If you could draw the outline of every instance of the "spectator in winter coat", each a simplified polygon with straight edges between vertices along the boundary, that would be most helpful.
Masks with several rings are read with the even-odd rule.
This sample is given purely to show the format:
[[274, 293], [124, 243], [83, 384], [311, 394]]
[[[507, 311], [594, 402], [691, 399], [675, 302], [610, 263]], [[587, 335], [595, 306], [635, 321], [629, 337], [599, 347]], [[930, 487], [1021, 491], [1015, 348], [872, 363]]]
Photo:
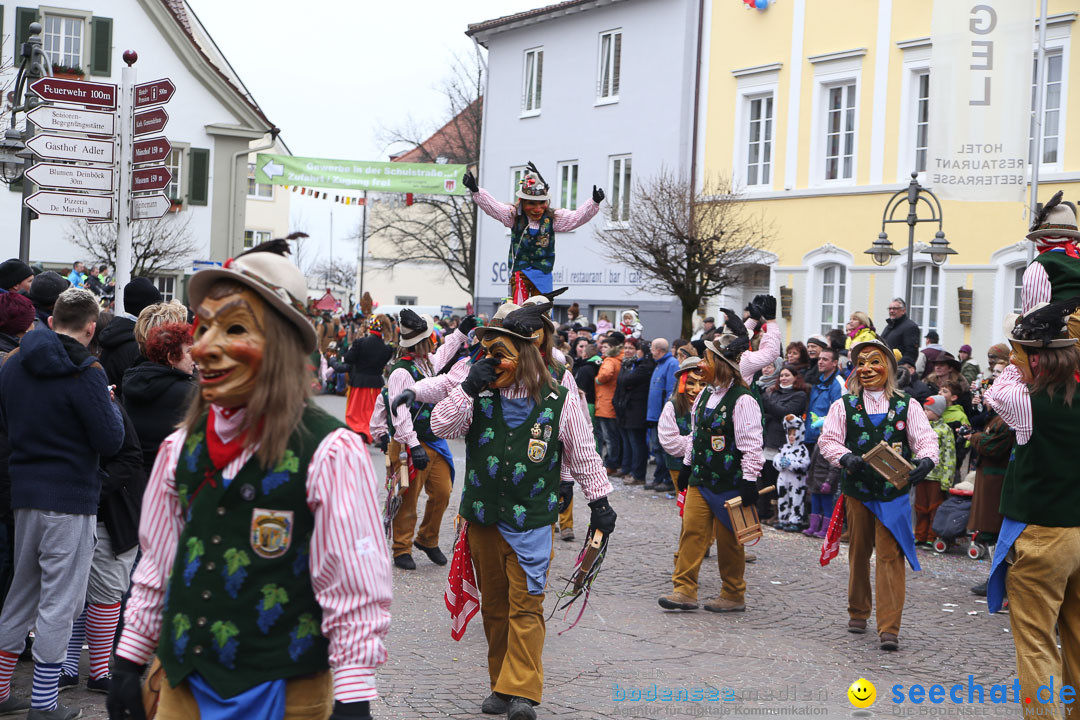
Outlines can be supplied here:
[[961, 375], [968, 381], [969, 385], [974, 384], [980, 373], [980, 368], [978, 364], [971, 360], [972, 349], [970, 345], [965, 344], [960, 347], [957, 357], [961, 364]]
[[[785, 364], [793, 370], [797, 375], [803, 375], [811, 365], [811, 362], [807, 347], [800, 340], [789, 343], [785, 351]], [[816, 354], [813, 362], [816, 366]]]
[[616, 386], [613, 402], [622, 444], [621, 468], [624, 476], [630, 476], [627, 485], [644, 485], [648, 455], [646, 440], [646, 420], [648, 405], [649, 386], [655, 363], [650, 355], [644, 355], [637, 340], [629, 337], [623, 347], [623, 359]]
[[[818, 380], [820, 373], [818, 366], [818, 359], [821, 349], [830, 347], [828, 340], [822, 335], [816, 334], [807, 339], [806, 347], [809, 360], [808, 365], [803, 375], [805, 383], [808, 387], [812, 387]], [[807, 420], [809, 425], [809, 417]]]
[[577, 355], [574, 360], [573, 367], [574, 380], [580, 390], [585, 397], [590, 416], [595, 420], [596, 390], [596, 378], [604, 358], [599, 357], [597, 346], [587, 342], [577, 345]]
[[[349, 387], [346, 414], [346, 422], [352, 430], [364, 436], [367, 442], [371, 443], [372, 435], [370, 422], [378, 395], [384, 384], [383, 371], [393, 356], [394, 349], [383, 340], [383, 333], [391, 324], [389, 316], [381, 315], [371, 320], [368, 327], [368, 334], [353, 343], [344, 355], [343, 362], [348, 368]], [[470, 328], [463, 330], [467, 334], [476, 324], [475, 319], [465, 318]]]
[[914, 368], [909, 364], [900, 364], [897, 373], [897, 388], [908, 394], [921, 403], [934, 394], [935, 390], [918, 378]]
[[919, 350], [919, 344], [920, 330], [917, 324], [906, 316], [907, 308], [906, 302], [900, 298], [894, 298], [889, 304], [888, 308], [889, 314], [885, 329], [880, 333], [880, 337], [890, 348], [901, 350], [901, 362], [909, 362], [914, 365], [917, 360], [917, 354]]
[[848, 349], [855, 344], [872, 339], [876, 337], [876, 329], [872, 321], [867, 313], [860, 311], [852, 313], [846, 326], [846, 336], [844, 348]]
[[28, 292], [34, 277], [33, 270], [24, 262], [16, 258], [12, 258], [0, 263], [0, 291], [18, 293]]
[[658, 441], [656, 427], [665, 403], [675, 388], [675, 372], [680, 364], [669, 351], [669, 342], [663, 338], [657, 338], [650, 344], [650, 350], [655, 366], [650, 380], [647, 415], [647, 444], [656, 463], [655, 475], [645, 487], [663, 491], [675, 490], [667, 469], [666, 456]]
[[839, 399], [844, 392], [844, 384], [838, 373], [837, 351], [829, 346], [820, 350], [818, 360], [819, 371], [814, 383], [810, 387], [809, 399], [807, 409], [805, 436], [808, 445], [816, 443], [820, 434], [823, 422], [833, 402]]
[[839, 487], [840, 477], [840, 469], [831, 465], [821, 454], [815, 444], [812, 449], [806, 477], [806, 491], [810, 499], [809, 527], [804, 531], [804, 535], [822, 538], [826, 535], [835, 503], [835, 493]]
[[[776, 485], [778, 478], [778, 468], [771, 462], [785, 443], [784, 418], [788, 415], [804, 416], [808, 401], [808, 390], [801, 377], [790, 366], [784, 365], [777, 375], [777, 381], [768, 391], [761, 394], [760, 399], [764, 425], [763, 444], [763, 452], [765, 460], [760, 480], [762, 487]], [[772, 492], [767, 502], [759, 497], [759, 514], [764, 513], [764, 519], [772, 516]]]
[[605, 449], [604, 459], [608, 476], [622, 476], [620, 468], [622, 460], [622, 443], [613, 402], [616, 387], [622, 364], [622, 344], [626, 341], [621, 333], [613, 332], [600, 344], [603, 360], [595, 379], [596, 397], [595, 413], [601, 427]]
[[34, 328], [48, 327], [48, 318], [52, 313], [54, 305], [60, 294], [70, 286], [70, 282], [54, 271], [46, 271], [36, 276], [32, 282], [31, 287], [27, 295], [34, 305], [36, 316]]
[[117, 315], [101, 333], [99, 338], [102, 349], [100, 361], [105, 370], [110, 385], [116, 386], [118, 396], [120, 393], [124, 372], [135, 364], [140, 356], [140, 351], [135, 336], [135, 326], [139, 315], [147, 306], [162, 302], [161, 293], [149, 279], [140, 277], [132, 280], [124, 288], [123, 302], [124, 312]]

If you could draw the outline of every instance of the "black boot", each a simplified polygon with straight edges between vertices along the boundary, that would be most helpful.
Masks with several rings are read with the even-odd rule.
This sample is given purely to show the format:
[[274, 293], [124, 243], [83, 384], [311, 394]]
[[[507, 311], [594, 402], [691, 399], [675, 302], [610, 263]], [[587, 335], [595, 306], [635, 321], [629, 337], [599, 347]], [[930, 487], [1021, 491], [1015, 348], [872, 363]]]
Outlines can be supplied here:
[[513, 697], [510, 701], [507, 716], [507, 720], [536, 720], [536, 713], [533, 708], [533, 704], [529, 699], [518, 697]]
[[394, 557], [394, 565], [399, 568], [405, 570], [415, 570], [416, 568], [415, 562], [410, 554], [403, 554]]
[[503, 715], [508, 712], [509, 703], [505, 696], [493, 692], [483, 701], [481, 709], [484, 714]]
[[435, 565], [444, 566], [447, 564], [447, 559], [440, 549], [436, 546], [430, 548], [423, 546], [418, 543], [414, 542], [414, 546], [424, 552]]
[[984, 580], [984, 582], [971, 588], [971, 592], [976, 595], [982, 597], [987, 597], [987, 588], [988, 582]]

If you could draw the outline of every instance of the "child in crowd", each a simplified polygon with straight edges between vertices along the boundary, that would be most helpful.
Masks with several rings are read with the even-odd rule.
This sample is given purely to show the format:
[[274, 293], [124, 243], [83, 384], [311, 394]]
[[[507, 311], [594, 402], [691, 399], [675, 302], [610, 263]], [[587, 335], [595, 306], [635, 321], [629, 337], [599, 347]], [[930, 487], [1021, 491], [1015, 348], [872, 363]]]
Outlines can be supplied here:
[[953, 432], [956, 460], [954, 464], [954, 470], [963, 466], [968, 448], [967, 437], [971, 430], [971, 424], [963, 404], [965, 400], [965, 390], [961, 381], [953, 379], [942, 383], [939, 392], [948, 405], [941, 419]]
[[952, 484], [956, 466], [956, 458], [954, 433], [943, 417], [947, 412], [947, 400], [941, 395], [933, 395], [924, 404], [924, 411], [937, 437], [939, 461], [923, 482], [918, 483], [914, 488], [915, 523], [914, 532], [916, 546], [931, 548], [936, 537], [932, 529], [933, 520], [938, 508], [944, 500]]
[[806, 490], [810, 496], [810, 507], [809, 526], [802, 534], [823, 539], [826, 535], [835, 502], [834, 493], [839, 486], [840, 469], [831, 465], [820, 453], [815, 444], [811, 454], [806, 476]]
[[597, 335], [601, 335], [612, 330], [613, 326], [607, 312], [600, 312], [596, 327]]
[[779, 522], [775, 527], [788, 532], [799, 532], [806, 526], [805, 512], [806, 472], [810, 462], [810, 457], [804, 442], [803, 420], [798, 416], [790, 414], [783, 419], [783, 426], [787, 436], [787, 442], [772, 461], [779, 474], [777, 483], [778, 487], [778, 514]]

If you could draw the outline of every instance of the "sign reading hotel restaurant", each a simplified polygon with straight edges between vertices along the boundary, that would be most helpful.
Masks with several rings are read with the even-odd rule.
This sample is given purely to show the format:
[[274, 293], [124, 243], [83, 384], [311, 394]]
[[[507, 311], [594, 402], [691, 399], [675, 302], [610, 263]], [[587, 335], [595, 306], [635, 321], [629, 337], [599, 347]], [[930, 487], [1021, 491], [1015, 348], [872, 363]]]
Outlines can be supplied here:
[[326, 159], [259, 153], [256, 162], [255, 183], [330, 188], [346, 190], [435, 195], [464, 195], [467, 191], [460, 181], [466, 169], [466, 165], [359, 161]]
[[41, 129], [101, 135], [113, 135], [115, 131], [115, 113], [88, 110], [47, 105], [40, 105], [29, 112], [26, 117]]
[[932, 21], [932, 50], [929, 111], [929, 148], [926, 167], [927, 181], [940, 198], [970, 201], [1022, 201], [1026, 186], [1032, 94], [1033, 35], [1034, 19], [1032, 3], [1013, 0], [981, 0], [977, 3], [963, 3], [952, 0], [935, 0]]
[[115, 142], [111, 140], [102, 140], [46, 134], [33, 136], [25, 145], [39, 156], [48, 159], [103, 163], [112, 163], [114, 159]]
[[28, 178], [40, 186], [54, 188], [106, 192], [110, 192], [114, 189], [113, 180], [113, 170], [106, 167], [83, 166], [68, 164], [46, 163], [37, 163], [25, 172]]
[[50, 101], [92, 106], [111, 110], [116, 108], [117, 94], [117, 86], [112, 84], [62, 79], [53, 77], [46, 77], [38, 80], [30, 85], [30, 89], [44, 99]]

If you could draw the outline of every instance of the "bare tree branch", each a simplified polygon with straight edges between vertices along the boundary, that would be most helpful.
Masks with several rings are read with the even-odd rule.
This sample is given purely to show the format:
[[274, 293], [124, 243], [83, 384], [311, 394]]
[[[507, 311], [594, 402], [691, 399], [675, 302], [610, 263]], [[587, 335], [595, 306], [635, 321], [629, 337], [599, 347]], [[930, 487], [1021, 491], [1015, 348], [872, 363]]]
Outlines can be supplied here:
[[[200, 248], [189, 231], [190, 213], [178, 213], [155, 219], [138, 221], [132, 224], [132, 276], [153, 276], [174, 271], [186, 265]], [[90, 224], [80, 221], [73, 221], [69, 226], [72, 243], [86, 253], [89, 260], [115, 267], [117, 238], [116, 227], [112, 224]]]
[[313, 284], [312, 287], [319, 287], [324, 284], [335, 285], [351, 291], [356, 282], [357, 270], [355, 263], [342, 261], [336, 258], [332, 260], [324, 260], [316, 263], [306, 275]]

